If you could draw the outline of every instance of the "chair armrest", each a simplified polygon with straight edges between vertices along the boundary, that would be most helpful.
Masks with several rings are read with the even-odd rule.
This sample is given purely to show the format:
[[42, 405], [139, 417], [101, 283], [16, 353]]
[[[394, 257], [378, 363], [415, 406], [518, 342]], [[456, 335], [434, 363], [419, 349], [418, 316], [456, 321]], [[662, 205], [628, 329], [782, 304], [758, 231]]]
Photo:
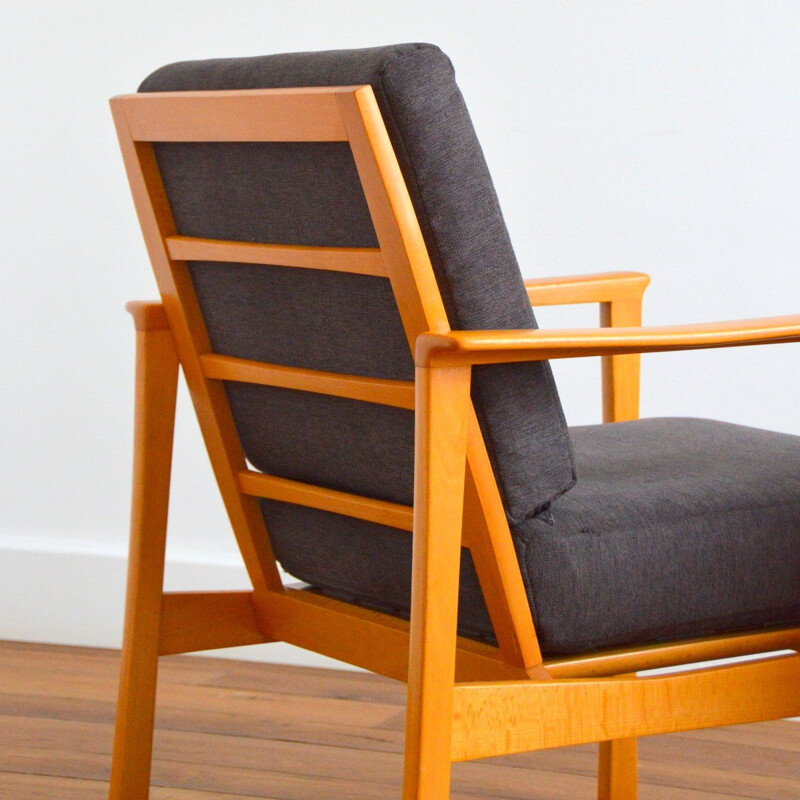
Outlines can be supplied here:
[[590, 303], [598, 302], [602, 303], [623, 300], [641, 300], [644, 292], [650, 282], [650, 278], [647, 274], [636, 272], [609, 272], [574, 276], [564, 276], [540, 279], [528, 279], [524, 281], [529, 300], [533, 306]]
[[[526, 280], [525, 285], [531, 306], [539, 306], [591, 303], [600, 303], [600, 327], [626, 327], [641, 326], [643, 295], [650, 282], [649, 275], [638, 272], [609, 272], [574, 276], [566, 276]], [[603, 356], [601, 360], [602, 372], [602, 402], [604, 422], [615, 422], [639, 418], [640, 355], [625, 355]]]
[[800, 341], [800, 315], [675, 326], [583, 329], [472, 331], [453, 331], [449, 333], [425, 333], [418, 337], [416, 343], [416, 365], [424, 367], [436, 364], [463, 365], [534, 361], [552, 359], [711, 348]]
[[142, 331], [164, 329], [170, 328], [163, 306], [160, 301], [129, 301], [125, 306], [126, 311], [132, 315], [136, 331]]

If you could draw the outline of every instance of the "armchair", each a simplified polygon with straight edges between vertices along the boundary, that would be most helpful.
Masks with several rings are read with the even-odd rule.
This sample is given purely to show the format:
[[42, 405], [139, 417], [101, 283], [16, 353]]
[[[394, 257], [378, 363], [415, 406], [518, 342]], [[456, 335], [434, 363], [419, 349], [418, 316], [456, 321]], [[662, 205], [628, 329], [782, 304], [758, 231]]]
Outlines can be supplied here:
[[[636, 796], [636, 736], [800, 715], [800, 655], [770, 657], [775, 650], [800, 648], [800, 439], [706, 420], [637, 420], [639, 352], [798, 341], [800, 317], [660, 328], [639, 328], [646, 276], [633, 273], [523, 283], [482, 155], [446, 56], [430, 44], [177, 64], [150, 75], [137, 94], [112, 99], [112, 110], [137, 211], [162, 302], [129, 304], [138, 331], [133, 509], [125, 629], [110, 795], [118, 800], [147, 798], [158, 655], [226, 646], [286, 641], [408, 683], [404, 798], [446, 799], [452, 761], [594, 741], [601, 742], [598, 798], [627, 800]], [[217, 480], [253, 587], [252, 592], [162, 593], [175, 389], [179, 365], [185, 375]], [[547, 359], [584, 356], [604, 358], [604, 418], [619, 424], [567, 429]], [[602, 329], [535, 330], [532, 303], [600, 302]], [[739, 655], [764, 656], [746, 663], [639, 678], [636, 671]], [[307, 585], [283, 586], [276, 561]]]

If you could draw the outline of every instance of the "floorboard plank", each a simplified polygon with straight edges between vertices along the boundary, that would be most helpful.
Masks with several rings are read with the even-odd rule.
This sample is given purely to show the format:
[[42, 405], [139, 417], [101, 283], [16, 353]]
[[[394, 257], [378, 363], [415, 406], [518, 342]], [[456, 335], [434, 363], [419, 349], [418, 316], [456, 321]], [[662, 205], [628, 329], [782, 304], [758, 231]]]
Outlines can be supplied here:
[[[399, 797], [402, 768], [404, 685], [359, 672], [340, 672], [186, 656], [161, 659], [152, 800], [238, 800], [256, 798], [291, 800], [380, 800]], [[94, 800], [106, 797], [119, 655], [117, 651], [0, 642], [0, 800]], [[647, 738], [640, 743], [641, 800], [701, 800], [745, 798], [800, 799], [800, 725], [794, 722], [776, 722]], [[458, 800], [549, 800], [594, 798], [597, 748], [587, 745], [454, 765], [452, 797]]]

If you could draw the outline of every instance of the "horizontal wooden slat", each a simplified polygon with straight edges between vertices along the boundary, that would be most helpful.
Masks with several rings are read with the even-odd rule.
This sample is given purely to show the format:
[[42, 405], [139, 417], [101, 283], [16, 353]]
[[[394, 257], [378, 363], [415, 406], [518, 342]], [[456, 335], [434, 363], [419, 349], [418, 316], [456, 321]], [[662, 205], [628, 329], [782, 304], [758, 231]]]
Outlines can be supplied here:
[[173, 260], [188, 261], [211, 261], [258, 264], [304, 268], [343, 272], [382, 277], [388, 277], [380, 248], [329, 247], [270, 244], [195, 238], [175, 235], [166, 238], [169, 255]]
[[626, 674], [634, 672], [742, 656], [779, 651], [800, 649], [800, 627], [776, 630], [758, 631], [753, 633], [731, 634], [704, 638], [602, 651], [586, 655], [568, 656], [545, 659], [544, 664], [550, 674], [555, 678], [597, 677]]
[[[288, 588], [282, 592], [271, 591], [254, 595], [253, 600], [256, 616], [263, 631], [273, 639], [283, 641], [401, 681], [407, 681], [409, 642], [409, 623], [405, 620], [306, 591]], [[487, 644], [459, 637], [456, 652], [456, 679], [461, 681], [478, 680], [517, 680], [526, 678], [524, 671], [503, 661], [497, 649]]]
[[336, 97], [338, 93], [355, 89], [346, 87], [275, 89], [146, 93], [112, 98], [112, 107], [123, 106], [133, 141], [164, 142], [233, 142], [346, 141], [348, 137], [340, 117]]
[[352, 517], [408, 531], [413, 531], [413, 511], [412, 507], [324, 488], [300, 482], [248, 470], [238, 472], [239, 484], [242, 492], [249, 495], [296, 504]]
[[159, 638], [159, 656], [237, 646], [265, 643], [272, 640], [262, 634], [257, 625], [253, 608], [251, 591], [219, 591], [215, 592], [168, 592], [163, 595], [162, 602]]
[[458, 761], [599, 741], [604, 741], [782, 718], [800, 714], [800, 656], [795, 655], [661, 676], [520, 682], [462, 684], [455, 687], [451, 759]]
[[276, 365], [250, 360], [212, 354], [200, 357], [205, 376], [212, 379], [236, 381], [317, 393], [413, 410], [415, 393], [413, 382], [368, 378]]

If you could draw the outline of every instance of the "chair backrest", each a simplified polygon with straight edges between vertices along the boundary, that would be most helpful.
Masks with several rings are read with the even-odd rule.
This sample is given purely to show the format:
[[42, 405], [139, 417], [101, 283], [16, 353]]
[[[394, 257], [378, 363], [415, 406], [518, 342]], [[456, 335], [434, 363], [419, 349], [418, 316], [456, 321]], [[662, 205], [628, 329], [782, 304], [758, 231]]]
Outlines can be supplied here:
[[[291, 543], [292, 531], [310, 524], [306, 509], [315, 509], [314, 525], [343, 526], [349, 518], [410, 530], [413, 492], [413, 342], [426, 329], [534, 328], [535, 322], [483, 156], [447, 58], [429, 44], [396, 47], [177, 64], [159, 70], [142, 84], [143, 94], [116, 99], [113, 106], [128, 173], [162, 297], [221, 489], [254, 584], [275, 583], [276, 574], [257, 497], [269, 499], [262, 508], [272, 535]], [[492, 465], [496, 485], [478, 492], [484, 515], [498, 525], [499, 499], [512, 523], [537, 513], [575, 482], [569, 437], [547, 363], [476, 368], [472, 398], [481, 433], [472, 436], [471, 470]]]
[[[404, 45], [366, 50], [292, 54], [252, 58], [179, 63], [159, 69], [144, 82], [140, 91], [224, 90], [372, 84], [417, 214], [452, 329], [531, 328], [535, 322], [483, 155], [446, 55], [431, 45]], [[156, 153], [177, 228], [182, 235], [230, 240], [339, 247], [377, 247], [378, 242], [348, 143], [215, 143], [158, 144]], [[392, 379], [413, 379], [412, 359], [388, 283], [380, 278], [328, 272], [229, 267], [195, 261], [191, 270], [215, 351], [279, 364]], [[304, 398], [241, 387], [229, 392], [249, 460], [264, 470], [401, 502], [411, 502], [410, 415], [350, 404], [340, 412], [325, 398]], [[476, 370], [474, 398], [506, 508], [513, 521], [533, 515], [571, 484], [573, 474], [568, 435], [548, 364], [525, 365]]]

